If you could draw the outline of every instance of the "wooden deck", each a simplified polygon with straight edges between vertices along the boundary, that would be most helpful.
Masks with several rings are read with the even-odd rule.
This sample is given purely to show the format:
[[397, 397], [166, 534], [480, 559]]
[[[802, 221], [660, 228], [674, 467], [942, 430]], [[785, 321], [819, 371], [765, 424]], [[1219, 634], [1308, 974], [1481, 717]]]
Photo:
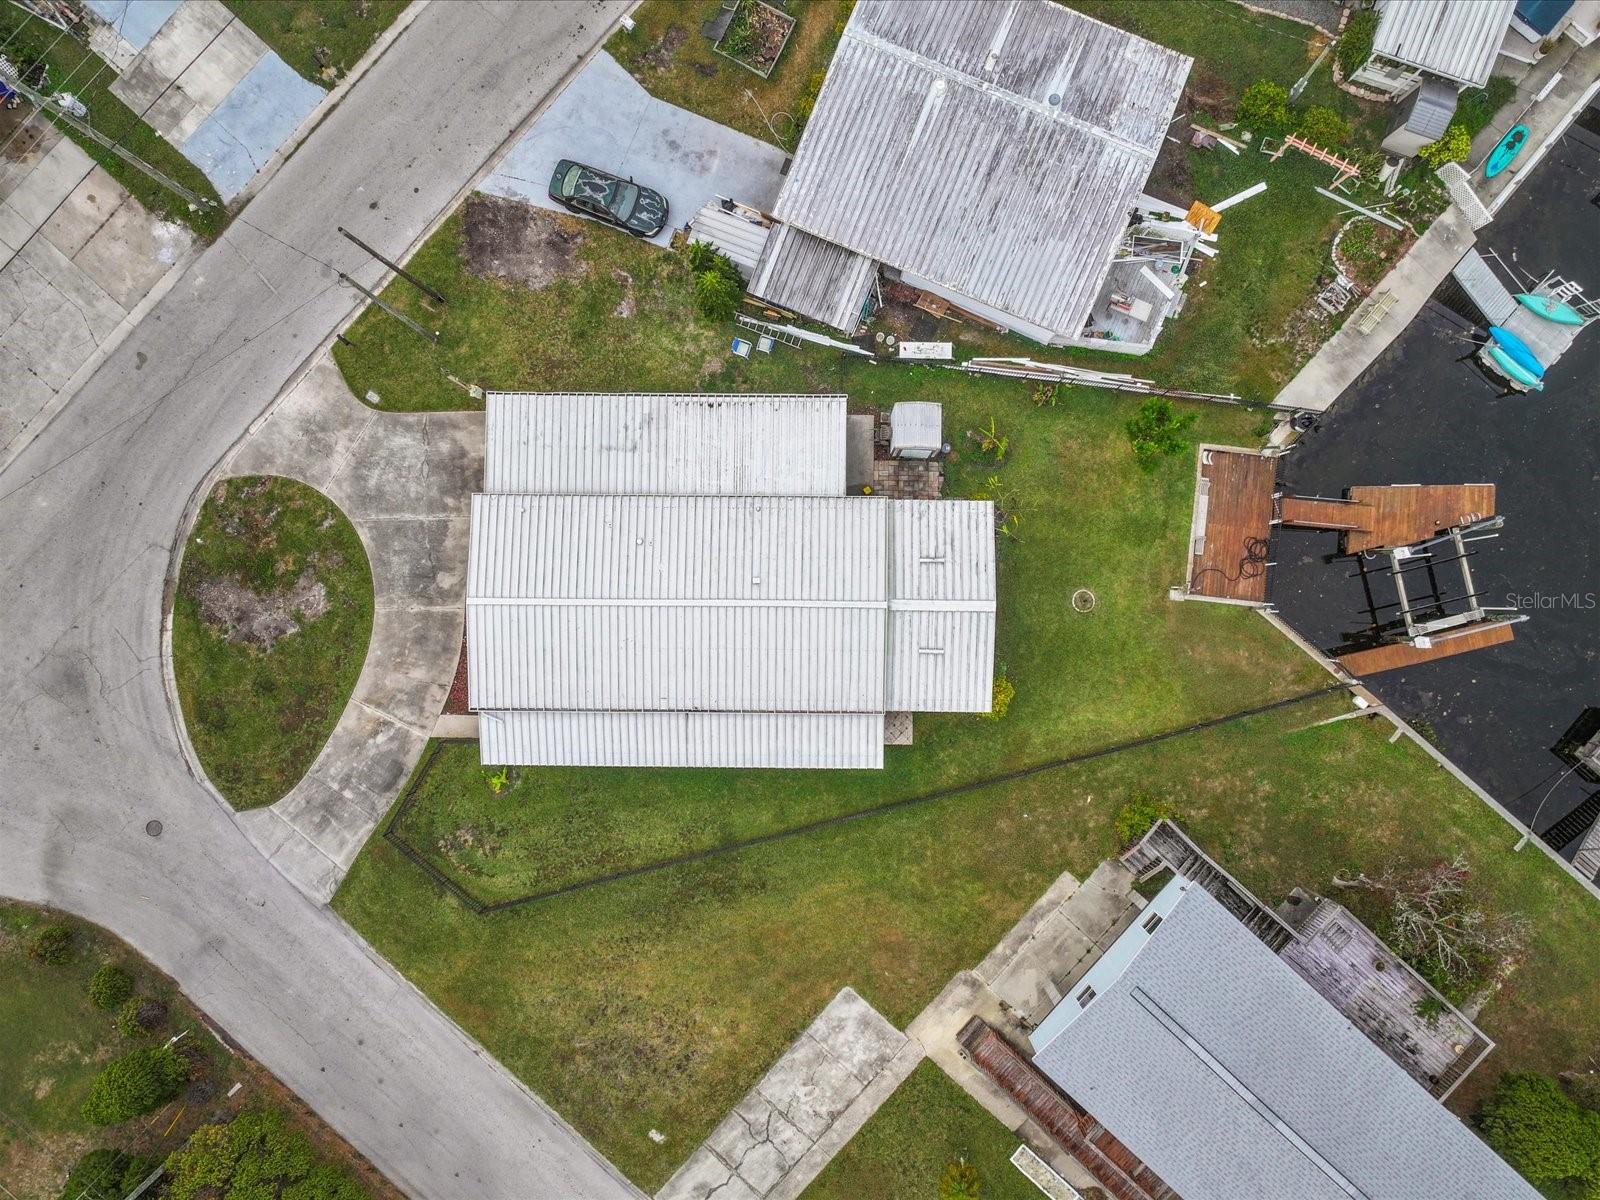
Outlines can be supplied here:
[[1346, 533], [1344, 547], [1350, 553], [1381, 548], [1403, 546], [1426, 540], [1444, 529], [1494, 515], [1496, 497], [1494, 484], [1459, 484], [1455, 485], [1381, 486], [1357, 486], [1349, 489], [1350, 499], [1370, 508], [1370, 520], [1365, 529]]
[[1370, 528], [1373, 514], [1368, 506], [1345, 500], [1316, 497], [1284, 496], [1280, 504], [1279, 515], [1282, 525], [1314, 529], [1341, 531], [1362, 530]]
[[1176, 1193], [1092, 1116], [1071, 1103], [1035, 1066], [980, 1017], [973, 1016], [957, 1037], [967, 1057], [1043, 1129], [1073, 1155], [1115, 1200], [1179, 1200]]
[[1202, 449], [1196, 498], [1195, 542], [1190, 547], [1189, 593], [1198, 596], [1264, 604], [1267, 592], [1265, 553], [1273, 518], [1273, 499], [1276, 482], [1276, 460], [1241, 450]]
[[1492, 1048], [1492, 1043], [1458, 1011], [1448, 1006], [1431, 1020], [1418, 1015], [1418, 1005], [1427, 999], [1444, 1005], [1443, 998], [1350, 912], [1334, 902], [1318, 898], [1297, 929], [1299, 936], [1283, 948], [1279, 956], [1300, 976], [1438, 1100], [1446, 1097]]
[[1338, 658], [1339, 663], [1353, 675], [1364, 676], [1444, 658], [1512, 641], [1514, 635], [1511, 621], [1501, 621], [1469, 627], [1462, 632], [1435, 636], [1431, 647], [1425, 650], [1406, 643], [1396, 643], [1345, 654]]

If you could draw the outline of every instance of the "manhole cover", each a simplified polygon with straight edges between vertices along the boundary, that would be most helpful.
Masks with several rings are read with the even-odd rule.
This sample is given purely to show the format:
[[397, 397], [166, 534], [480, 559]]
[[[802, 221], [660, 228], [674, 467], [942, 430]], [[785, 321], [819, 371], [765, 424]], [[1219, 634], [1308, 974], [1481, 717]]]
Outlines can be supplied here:
[[145, 828], [145, 832], [152, 837], [159, 837], [163, 830], [163, 825], [161, 821], [153, 819], [146, 823]]
[[1086, 588], [1079, 588], [1072, 594], [1071, 603], [1074, 610], [1080, 613], [1088, 613], [1094, 609], [1097, 602], [1094, 593]]

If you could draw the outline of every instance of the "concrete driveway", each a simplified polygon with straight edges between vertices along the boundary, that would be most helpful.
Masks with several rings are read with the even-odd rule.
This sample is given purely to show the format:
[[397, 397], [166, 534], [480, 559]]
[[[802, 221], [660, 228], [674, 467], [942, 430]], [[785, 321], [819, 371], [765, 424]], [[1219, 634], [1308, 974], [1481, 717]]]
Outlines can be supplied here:
[[660, 192], [669, 202], [669, 225], [653, 241], [666, 246], [673, 228], [687, 225], [698, 209], [718, 196], [730, 197], [764, 210], [770, 210], [782, 185], [786, 154], [778, 148], [650, 96], [608, 53], [600, 52], [480, 185], [480, 191], [566, 212], [548, 199], [547, 189], [556, 161], [571, 158], [634, 180]]
[[307, 375], [242, 442], [223, 467], [225, 475], [269, 474], [294, 477], [326, 494], [349, 517], [362, 539], [372, 568], [375, 612], [372, 635], [361, 676], [337, 726], [305, 777], [277, 804], [240, 814], [238, 821], [264, 854], [304, 892], [318, 901], [328, 902], [373, 829], [397, 797], [431, 734], [454, 674], [463, 632], [470, 495], [483, 483], [483, 412], [387, 413], [368, 408], [352, 394], [330, 356], [323, 355]]
[[[62, 411], [0, 475], [0, 575], [6, 590], [0, 671], [0, 894], [63, 908], [106, 926], [168, 973], [201, 1008], [411, 1197], [450, 1200], [550, 1197], [613, 1200], [640, 1196], [585, 1141], [367, 946], [331, 909], [308, 899], [273, 866], [186, 768], [160, 666], [160, 630], [175, 541], [207, 475], [362, 299], [335, 278], [338, 271], [376, 287], [384, 270], [336, 232], [349, 226], [383, 253], [402, 258], [540, 101], [597, 45], [626, 6], [622, 0], [551, 0], [471, 5], [432, 4], [253, 199], [247, 216], [200, 256]], [[451, 104], [414, 105], [418, 92], [452, 96]]]
[[194, 239], [188, 228], [156, 218], [49, 120], [24, 108], [0, 111], [0, 141], [7, 145], [0, 163], [0, 396], [0, 467], [10, 460], [50, 417], [93, 366], [132, 326], [147, 299], [189, 253]]

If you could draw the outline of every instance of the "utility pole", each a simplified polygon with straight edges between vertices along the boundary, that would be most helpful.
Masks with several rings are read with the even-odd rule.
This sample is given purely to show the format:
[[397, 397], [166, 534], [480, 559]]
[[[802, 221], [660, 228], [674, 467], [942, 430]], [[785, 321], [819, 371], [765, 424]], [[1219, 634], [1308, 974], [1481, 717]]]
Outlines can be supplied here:
[[441, 305], [447, 304], [445, 297], [397, 264], [384, 256], [340, 225], [337, 229], [339, 233]]
[[341, 271], [338, 276], [339, 281], [356, 289], [384, 311], [431, 342], [437, 344], [440, 334], [435, 331], [430, 331], [408, 316], [400, 312], [384, 301], [377, 295]]

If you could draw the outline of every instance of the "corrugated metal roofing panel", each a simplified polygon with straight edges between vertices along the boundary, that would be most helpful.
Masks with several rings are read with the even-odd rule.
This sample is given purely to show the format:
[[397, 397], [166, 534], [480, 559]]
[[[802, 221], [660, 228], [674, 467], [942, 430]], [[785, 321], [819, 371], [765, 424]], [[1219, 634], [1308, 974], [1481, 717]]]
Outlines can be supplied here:
[[857, 498], [479, 495], [472, 498], [467, 601], [510, 600], [653, 603], [734, 601], [766, 606], [844, 603], [882, 605], [886, 600], [888, 502]]
[[473, 497], [468, 573], [469, 694], [473, 708], [883, 711], [888, 555], [885, 502], [840, 498], [782, 498], [478, 495]]
[[845, 488], [846, 396], [838, 395], [491, 393], [487, 394], [485, 491], [500, 493], [843, 496]]
[[1379, 0], [1380, 17], [1372, 52], [1469, 86], [1481, 87], [1487, 82], [1515, 8], [1515, 0]]
[[758, 713], [522, 711], [490, 711], [480, 714], [480, 747], [483, 764], [574, 766], [877, 769], [883, 764], [884, 718], [882, 713]]
[[924, 601], [957, 601], [978, 603], [993, 612], [996, 596], [994, 505], [987, 501], [927, 500], [892, 501], [894, 547], [891, 556], [893, 575], [890, 590], [891, 601], [897, 606]]
[[757, 223], [736, 212], [730, 212], [714, 201], [700, 208], [690, 224], [689, 240], [708, 243], [728, 257], [748, 281], [753, 277], [756, 265], [767, 243], [772, 226]]
[[953, 611], [893, 608], [889, 615], [887, 690], [886, 707], [892, 711], [988, 712], [991, 708], [994, 670], [995, 611]]
[[1053, 332], [1075, 334], [1081, 329], [1132, 203], [1149, 175], [1192, 59], [1043, 0], [862, 0], [855, 8], [774, 211], [780, 220]]
[[1416, 136], [1437, 140], [1443, 136], [1458, 107], [1459, 93], [1449, 82], [1437, 79], [1425, 79], [1402, 103], [1407, 106], [1405, 128]]
[[[1465, 1124], [1435, 1099], [1204, 889], [1191, 887], [1119, 975], [1034, 1056], [1035, 1064], [1176, 1192], [1187, 1197], [1293, 1197], [1297, 1200], [1348, 1200], [1353, 1194], [1377, 1200], [1538, 1200], [1538, 1193]], [[1129, 1088], [1129, 1079], [1160, 1079], [1160, 1088]]]
[[788, 225], [778, 225], [769, 238], [751, 278], [749, 293], [768, 302], [853, 335], [876, 276], [877, 265], [872, 259]]

